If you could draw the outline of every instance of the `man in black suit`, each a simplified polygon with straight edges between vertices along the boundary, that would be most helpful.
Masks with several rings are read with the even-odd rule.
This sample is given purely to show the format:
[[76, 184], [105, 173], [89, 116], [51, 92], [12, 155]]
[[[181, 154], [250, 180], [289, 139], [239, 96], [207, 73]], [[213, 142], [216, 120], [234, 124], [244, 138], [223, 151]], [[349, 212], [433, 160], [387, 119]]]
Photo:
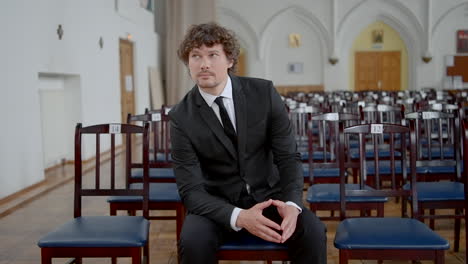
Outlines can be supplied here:
[[326, 230], [322, 222], [311, 212], [302, 206], [303, 180], [301, 163], [284, 103], [270, 81], [259, 79], [233, 76], [239, 53], [239, 46], [232, 32], [214, 23], [191, 26], [178, 50], [179, 58], [187, 65], [193, 80], [196, 84], [170, 112], [172, 154], [178, 189], [188, 213], [183, 225], [179, 247], [182, 263], [216, 263], [216, 252], [223, 239], [238, 232], [249, 232], [265, 240], [287, 244], [293, 263], [326, 263]]

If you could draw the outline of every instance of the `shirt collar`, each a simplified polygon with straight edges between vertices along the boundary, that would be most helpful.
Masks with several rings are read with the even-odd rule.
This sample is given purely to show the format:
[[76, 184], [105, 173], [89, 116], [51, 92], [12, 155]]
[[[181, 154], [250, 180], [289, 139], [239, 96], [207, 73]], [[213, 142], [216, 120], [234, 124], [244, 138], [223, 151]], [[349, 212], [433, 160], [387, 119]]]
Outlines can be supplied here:
[[[227, 80], [226, 85], [222, 92], [219, 96], [220, 96], [231, 99], [232, 100], [233, 99], [232, 90], [232, 84], [229, 74]], [[202, 97], [208, 105], [211, 108], [215, 100], [218, 96], [212, 95], [203, 91], [202, 89], [198, 87], [198, 89]]]

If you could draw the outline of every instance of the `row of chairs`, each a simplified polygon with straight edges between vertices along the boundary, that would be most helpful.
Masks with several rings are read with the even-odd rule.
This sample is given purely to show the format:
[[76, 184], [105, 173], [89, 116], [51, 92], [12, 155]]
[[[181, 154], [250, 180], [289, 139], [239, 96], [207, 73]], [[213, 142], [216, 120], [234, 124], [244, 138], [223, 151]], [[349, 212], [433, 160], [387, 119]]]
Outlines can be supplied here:
[[[83, 257], [111, 257], [113, 263], [117, 263], [117, 257], [132, 257], [132, 263], [149, 263], [149, 220], [171, 220], [176, 219], [176, 236], [178, 242], [185, 213], [185, 210], [178, 194], [169, 153], [170, 146], [167, 115], [168, 109], [148, 111], [141, 115], [128, 115], [127, 124], [106, 124], [82, 128], [81, 123], [76, 126], [75, 145], [75, 219], [41, 238], [38, 243], [41, 249], [42, 263], [51, 263], [52, 258], [65, 257], [74, 258], [73, 263], [81, 263]], [[221, 246], [217, 258], [228, 260], [267, 260], [269, 264], [274, 260], [287, 260], [287, 254], [285, 246], [267, 242], [249, 235], [227, 242]], [[82, 172], [82, 163], [81, 150], [84, 144], [80, 138], [89, 134], [94, 135], [96, 144], [95, 173], [94, 186], [85, 188], [82, 184], [85, 178]], [[88, 217], [82, 217], [81, 199], [86, 195], [109, 196], [107, 200], [110, 205], [110, 217], [97, 217], [98, 221], [90, 221]], [[125, 138], [125, 159], [124, 164], [125, 182], [124, 186], [118, 186], [118, 180], [116, 176], [116, 134], [122, 134]], [[102, 139], [107, 133], [110, 138], [111, 167], [109, 175], [102, 175], [101, 152]], [[175, 216], [153, 216], [148, 213], [152, 210], [172, 210], [176, 212]], [[134, 135], [140, 135], [142, 139], [141, 147], [144, 151], [140, 154], [136, 149], [141, 144], [133, 144], [135, 139]], [[128, 211], [129, 216], [116, 216], [118, 211]], [[136, 211], [142, 211], [142, 216], [136, 216]], [[139, 218], [139, 226], [132, 226], [138, 221], [134, 220]], [[128, 231], [115, 232], [115, 228]], [[143, 258], [138, 254], [143, 248]], [[124, 219], [121, 224], [118, 219]], [[108, 181], [104, 180], [110, 177]]]
[[[124, 199], [125, 203], [120, 200], [115, 201], [109, 200], [111, 203], [111, 209], [113, 204], [121, 206], [126, 203], [123, 207], [119, 207], [120, 209], [111, 210], [111, 214], [115, 214], [116, 210], [130, 210], [128, 211], [143, 210], [143, 217], [147, 220], [151, 219], [148, 214], [147, 216], [145, 211], [149, 211], [151, 209], [157, 209], [162, 207], [151, 207], [152, 201], [151, 202], [152, 191], [153, 189], [153, 197], [156, 193], [160, 193], [160, 191], [156, 190], [154, 186], [158, 186], [163, 184], [157, 181], [159, 180], [151, 179], [151, 169], [165, 169], [161, 168], [166, 166], [166, 170], [170, 165], [169, 157], [170, 142], [167, 135], [168, 135], [167, 122], [166, 123], [166, 129], [162, 129], [164, 128], [163, 122], [158, 123], [158, 112], [153, 112], [147, 111], [145, 114], [139, 117], [135, 116], [129, 116], [129, 122], [142, 122], [143, 129], [148, 129], [148, 122], [150, 122], [152, 127], [153, 132], [153, 155], [149, 155], [149, 151], [145, 152], [145, 139], [149, 140], [149, 130], [139, 134], [143, 134], [143, 148], [142, 157], [152, 156], [153, 161], [146, 160], [143, 158], [141, 163], [133, 163], [132, 161], [130, 149], [128, 151], [130, 154], [126, 154], [127, 159], [126, 164], [126, 170], [127, 183], [125, 187], [130, 190], [139, 190], [144, 193], [135, 194], [135, 193], [130, 194], [131, 197], [130, 202], [127, 197]], [[271, 243], [265, 243], [264, 241], [258, 240], [253, 237], [246, 237], [244, 240], [244, 238], [239, 241], [232, 241], [222, 246], [219, 255], [220, 259], [249, 259], [254, 260], [265, 259], [270, 261], [273, 260], [287, 260], [287, 255], [285, 247], [280, 245], [276, 245]], [[379, 196], [376, 192], [381, 190], [380, 185], [375, 188], [365, 188], [365, 190], [362, 190], [362, 188], [367, 181], [365, 173], [349, 173], [364, 178], [360, 179], [355, 179], [360, 183], [353, 188], [345, 187], [342, 186], [347, 186], [341, 184], [350, 168], [353, 169], [351, 163], [347, 163], [343, 161], [338, 170], [340, 174], [338, 178], [339, 182], [339, 191], [340, 200], [339, 204], [340, 214], [340, 219], [344, 219], [346, 216], [346, 210], [343, 209], [349, 209], [349, 205], [346, 205], [347, 200], [342, 198], [346, 193], [346, 196], [355, 194], [359, 194], [357, 198], [362, 198], [362, 196], [366, 196], [363, 191], [370, 191], [373, 192], [372, 197]], [[64, 250], [60, 249], [56, 250], [49, 249], [58, 245], [53, 246], [49, 243], [47, 247], [47, 240], [48, 238], [50, 243], [50, 238], [48, 234], [47, 236], [39, 241], [39, 245], [43, 254], [43, 259], [44, 263], [51, 263], [46, 259], [50, 259], [53, 254], [57, 257], [70, 256], [77, 257], [78, 253], [74, 253], [76, 255], [70, 255], [69, 251], [73, 250], [68, 247]], [[433, 253], [428, 253], [427, 254], [428, 250], [420, 251], [414, 254], [421, 256], [416, 258], [410, 255], [405, 255], [410, 259], [418, 259], [427, 257], [438, 261], [442, 261], [436, 263], [441, 263], [443, 262], [443, 250], [445, 250], [446, 244], [444, 244], [445, 240], [441, 239], [442, 240], [438, 240], [440, 248], [433, 250], [429, 250]], [[333, 147], [338, 147], [339, 151], [341, 147], [345, 146], [345, 142], [351, 141], [352, 135], [352, 131], [348, 131], [343, 125], [335, 135], [340, 139], [343, 137], [343, 140]], [[410, 188], [409, 190], [399, 188], [397, 192], [389, 192], [386, 190], [387, 193], [383, 196], [386, 200], [388, 196], [394, 195], [398, 196], [402, 194], [405, 197], [413, 197], [418, 193], [414, 191], [414, 188]], [[347, 257], [354, 258], [362, 258], [365, 256], [351, 254], [346, 245], [345, 247], [347, 249], [340, 250], [340, 259], [343, 259], [344, 262]], [[384, 250], [385, 254], [383, 255], [379, 255], [373, 253], [367, 256], [375, 257], [377, 259], [385, 259], [391, 256], [396, 252], [394, 248], [391, 250]], [[414, 206], [413, 203], [418, 199], [412, 198], [406, 198], [405, 202], [406, 201], [412, 202], [412, 208], [413, 210], [411, 215], [419, 220], [419, 216], [420, 212], [417, 209], [419, 205]], [[146, 235], [146, 242], [143, 246], [143, 262], [149, 263], [148, 256], [149, 258], [148, 249], [148, 241]], [[86, 250], [79, 249], [79, 254], [88, 250], [93, 253], [85, 253], [85, 255], [79, 255], [84, 257], [96, 256], [96, 248], [88, 246]], [[335, 242], [335, 246], [340, 247], [346, 244], [346, 240], [344, 242], [337, 238], [341, 238], [339, 235], [341, 232], [339, 227], [337, 234]], [[368, 134], [375, 129], [372, 125], [367, 125], [366, 124], [367, 128], [361, 128], [364, 130], [356, 134]], [[382, 124], [378, 131], [387, 132], [393, 132], [392, 128], [386, 128], [391, 125]], [[166, 131], [166, 137], [157, 138], [163, 133], [154, 133], [158, 128], [162, 130]], [[363, 165], [367, 162], [360, 162], [359, 165], [355, 165], [354, 169], [358, 171], [362, 171]], [[113, 195], [112, 191], [114, 190], [115, 186], [111, 184], [111, 189], [106, 191], [101, 195]], [[111, 139], [116, 136], [110, 132], [117, 130], [112, 126], [108, 124], [108, 132], [111, 133]], [[363, 209], [361, 215], [361, 216], [365, 216], [369, 215], [369, 209]], [[96, 135], [106, 133], [106, 128], [100, 128], [99, 132], [95, 132]], [[160, 144], [165, 145], [162, 152], [156, 147], [156, 144]], [[106, 255], [114, 258], [123, 256], [125, 253], [120, 253], [116, 255]], [[379, 173], [377, 171], [375, 182], [379, 185], [380, 182], [379, 177]], [[114, 139], [112, 139], [111, 150], [111, 154], [115, 146]], [[126, 131], [125, 133], [126, 129], [120, 129], [119, 132], [126, 134], [131, 134]], [[161, 163], [161, 158], [158, 158], [158, 153], [163, 153], [163, 160]], [[400, 135], [401, 144], [405, 144], [406, 140], [401, 140], [401, 138], [407, 138]], [[99, 159], [98, 157], [99, 147], [96, 153], [96, 162], [98, 163]], [[111, 167], [115, 167], [115, 162], [112, 162], [115, 158], [111, 158], [111, 162]], [[112, 251], [111, 246], [102, 253], [105, 255], [107, 254], [107, 250]], [[410, 135], [409, 131], [403, 131], [397, 130], [404, 134]], [[161, 174], [155, 172], [158, 170], [153, 170], [156, 179], [158, 175], [160, 176]], [[111, 169], [111, 170], [111, 179], [116, 172]], [[131, 137], [127, 137], [127, 143], [131, 143]], [[321, 155], [327, 157], [327, 152], [323, 151]], [[97, 179], [99, 179], [99, 169], [96, 170]], [[99, 136], [96, 140], [96, 145], [99, 146]], [[99, 180], [96, 180], [97, 189], [99, 189]], [[377, 137], [373, 143], [381, 142]], [[347, 152], [343, 151], [336, 152], [340, 155]], [[310, 152], [308, 157], [313, 157], [314, 154]], [[134, 263], [141, 263], [135, 260], [136, 257], [133, 257]], [[414, 170], [410, 170], [411, 175], [415, 174]], [[116, 193], [119, 194], [124, 194], [123, 190]], [[168, 114], [163, 109], [163, 112], [160, 111], [159, 113]], [[94, 133], [87, 128], [86, 132]], [[404, 168], [405, 165], [402, 165], [403, 171], [407, 172]], [[396, 157], [390, 158], [390, 163]], [[178, 225], [177, 237], [180, 231]], [[86, 194], [95, 194], [95, 191]], [[144, 207], [147, 202], [148, 204], [148, 208]], [[378, 171], [378, 166], [377, 164], [375, 170]], [[122, 124], [120, 128], [127, 126]], [[364, 161], [368, 159], [368, 157], [364, 157]], [[134, 180], [139, 177], [142, 180]], [[157, 204], [155, 200], [153, 200], [153, 204]], [[340, 226], [345, 225], [343, 221]], [[410, 153], [416, 152], [411, 150], [410, 149]], [[138, 174], [136, 171], [135, 168], [139, 170]], [[408, 186], [415, 186], [413, 183]], [[183, 212], [179, 215], [183, 215], [186, 212]], [[415, 141], [410, 139], [410, 143]], [[310, 145], [309, 141], [307, 141], [307, 145]], [[54, 237], [54, 233], [52, 233], [51, 237]], [[77, 263], [79, 263], [79, 258], [77, 258]], [[414, 212], [414, 208], [416, 208], [416, 213]], [[378, 154], [373, 156], [379, 157]], [[78, 218], [81, 214], [77, 214]], [[96, 168], [99, 168], [97, 163]], [[355, 201], [351, 201], [350, 200], [351, 204]], [[337, 243], [336, 241], [340, 241], [342, 242]], [[149, 142], [147, 147], [149, 149]], [[360, 153], [367, 153], [365, 151]], [[374, 151], [374, 153], [380, 153], [375, 151]], [[132, 249], [133, 252], [137, 250]], [[172, 182], [173, 186], [176, 185]], [[161, 116], [161, 120], [162, 122], [162, 114]], [[78, 134], [83, 132], [77, 132]], [[363, 138], [367, 138], [364, 135]], [[390, 153], [394, 153], [391, 150]], [[414, 157], [411, 154], [410, 157]], [[407, 164], [405, 162], [401, 164]], [[170, 181], [165, 183], [171, 183]], [[168, 197], [165, 194], [164, 197]], [[380, 213], [378, 216], [382, 216]], [[380, 249], [376, 250], [380, 252]], [[240, 251], [243, 254], [239, 254]], [[127, 147], [129, 149], [132, 147]], [[410, 184], [412, 181], [410, 179]], [[131, 182], [132, 180], [136, 181]], [[149, 225], [149, 222], [146, 223]], [[362, 143], [358, 143], [359, 145]], [[142, 187], [142, 189], [138, 188]], [[77, 199], [75, 196], [75, 200]], [[131, 203], [131, 205], [127, 204]], [[464, 210], [466, 211], [466, 207]], [[391, 129], [388, 131], [386, 130]], [[413, 135], [414, 133], [410, 134]], [[408, 145], [412, 146], [411, 144]], [[140, 251], [141, 253], [141, 246]], [[180, 214], [178, 213], [176, 215]]]
[[[296, 128], [298, 145], [303, 150], [302, 155], [304, 163], [304, 177], [311, 185], [306, 196], [312, 210], [335, 210], [340, 207], [339, 190], [336, 183], [340, 178], [334, 158], [335, 153], [340, 153], [332, 143], [326, 147], [324, 139], [329, 140], [337, 135], [334, 128], [324, 129], [326, 120], [339, 119], [347, 126], [359, 124], [392, 123], [406, 126], [413, 119], [419, 132], [418, 136], [416, 170], [418, 179], [430, 180], [439, 182], [426, 182], [417, 184], [418, 194], [419, 219], [430, 218], [430, 227], [434, 229], [434, 219], [443, 218], [455, 218], [455, 239], [454, 250], [458, 252], [460, 235], [460, 220], [466, 216], [464, 205], [466, 197], [463, 184], [466, 180], [461, 173], [462, 165], [460, 154], [460, 143], [461, 139], [459, 123], [463, 118], [464, 111], [461, 97], [455, 100], [448, 93], [429, 91], [407, 93], [401, 92], [392, 94], [384, 92], [353, 93], [349, 92], [340, 93], [302, 94], [297, 101], [290, 98], [286, 99], [292, 120]], [[374, 165], [367, 163], [366, 176], [367, 189], [384, 182], [391, 182], [392, 177], [390, 167], [396, 167], [394, 184], [401, 189], [404, 182], [401, 163], [391, 164], [388, 151], [375, 149], [367, 152], [371, 157], [374, 152], [384, 156], [388, 159]], [[354, 197], [349, 199], [347, 210], [359, 210], [362, 216], [368, 215], [373, 210], [377, 211], [377, 216], [381, 215], [386, 197]], [[349, 157], [345, 155], [345, 162], [348, 166], [344, 176], [352, 175], [355, 183], [360, 173]], [[456, 213], [447, 215], [435, 215], [435, 209], [452, 208]], [[406, 215], [406, 206], [409, 199], [403, 199], [402, 215]], [[376, 170], [382, 174], [376, 183], [374, 174]], [[357, 159], [354, 143], [348, 145]], [[321, 219], [340, 219], [332, 213], [330, 217], [321, 217]], [[346, 184], [347, 189], [359, 188], [355, 185]], [[429, 216], [424, 214], [425, 210], [430, 210]], [[418, 113], [409, 114], [417, 109]], [[407, 190], [409, 185], [404, 186]]]

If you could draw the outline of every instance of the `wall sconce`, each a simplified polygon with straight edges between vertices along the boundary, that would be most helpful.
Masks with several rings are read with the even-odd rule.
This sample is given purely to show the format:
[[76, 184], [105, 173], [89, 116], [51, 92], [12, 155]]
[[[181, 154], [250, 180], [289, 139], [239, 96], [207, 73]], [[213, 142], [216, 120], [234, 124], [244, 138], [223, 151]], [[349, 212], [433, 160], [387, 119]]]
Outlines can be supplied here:
[[131, 41], [133, 39], [133, 35], [131, 33], [127, 33], [127, 40]]
[[432, 57], [430, 56], [422, 56], [422, 58], [423, 62], [428, 63], [432, 60]]
[[428, 51], [426, 51], [424, 55], [422, 57], [423, 62], [428, 63], [432, 60], [432, 56], [430, 52]]
[[330, 64], [334, 65], [340, 60], [338, 58], [334, 57], [329, 57], [329, 60]]

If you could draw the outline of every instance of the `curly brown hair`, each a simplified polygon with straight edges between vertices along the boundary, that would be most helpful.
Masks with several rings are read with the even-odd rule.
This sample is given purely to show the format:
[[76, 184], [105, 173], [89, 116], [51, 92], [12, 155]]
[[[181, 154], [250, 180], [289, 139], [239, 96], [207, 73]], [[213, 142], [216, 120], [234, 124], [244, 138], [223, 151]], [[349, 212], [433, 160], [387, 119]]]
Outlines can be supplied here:
[[210, 47], [216, 44], [221, 44], [227, 57], [227, 59], [233, 61], [233, 66], [229, 68], [228, 73], [235, 73], [240, 51], [240, 47], [233, 31], [227, 29], [213, 22], [203, 24], [193, 25], [188, 29], [184, 38], [177, 52], [179, 58], [183, 61], [185, 65], [188, 65], [189, 53], [195, 48], [199, 48], [203, 45]]

